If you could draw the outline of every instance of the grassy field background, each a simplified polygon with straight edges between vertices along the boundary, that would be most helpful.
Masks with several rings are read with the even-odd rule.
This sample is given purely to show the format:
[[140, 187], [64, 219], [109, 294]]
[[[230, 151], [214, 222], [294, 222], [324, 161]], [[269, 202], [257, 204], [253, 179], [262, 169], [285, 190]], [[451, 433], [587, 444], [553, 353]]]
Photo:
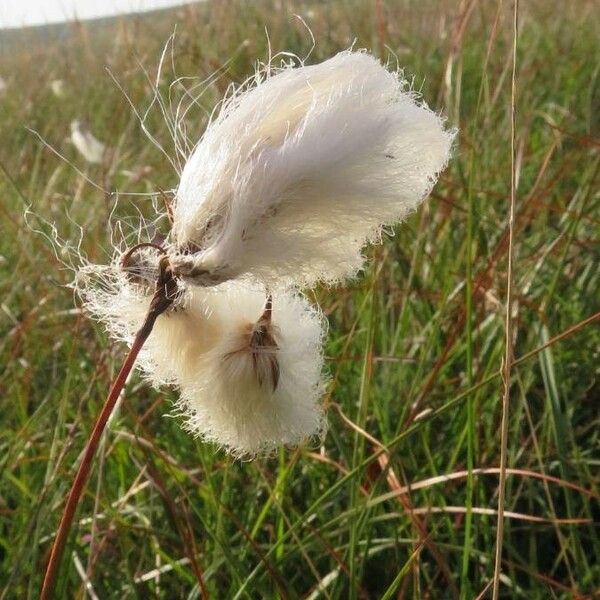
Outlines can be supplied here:
[[[231, 82], [241, 82], [268, 53], [267, 30], [273, 52], [288, 50], [305, 56], [313, 45], [300, 14], [317, 40], [309, 62], [322, 60], [353, 43], [404, 67], [428, 103], [461, 129], [455, 156], [427, 203], [376, 250], [367, 272], [346, 287], [313, 292], [331, 321], [326, 363], [332, 378], [326, 399], [330, 428], [322, 447], [283, 451], [273, 459], [239, 463], [183, 432], [177, 418], [167, 418], [174, 392], [154, 390], [134, 377], [106, 436], [82, 502], [60, 573], [58, 598], [130, 598], [474, 598], [485, 589], [493, 574], [498, 480], [510, 174], [510, 95], [512, 8], [509, 2], [399, 0], [290, 3], [264, 0], [253, 2], [214, 2], [140, 17], [9, 34], [0, 31], [0, 74], [8, 84], [0, 99], [0, 355], [0, 597], [35, 598], [79, 454], [125, 352], [77, 308], [67, 284], [73, 277], [49, 241], [30, 227], [49, 233], [53, 222], [60, 236], [76, 245], [83, 227], [82, 251], [100, 263], [110, 256], [109, 221], [118, 190], [117, 217], [150, 210], [149, 193], [177, 187], [177, 173], [141, 130], [139, 121], [112, 74], [141, 114], [151, 105], [161, 51], [178, 24], [158, 88], [166, 97], [177, 76], [204, 79], [219, 69], [222, 75], [206, 86], [187, 117], [190, 140], [200, 136], [209, 112]], [[512, 369], [507, 492], [502, 598], [591, 598], [600, 596], [600, 328], [600, 13], [592, 0], [522, 2], [517, 63], [516, 143], [518, 179], [514, 247], [514, 337], [517, 365]], [[110, 150], [104, 165], [88, 166], [67, 141], [71, 119], [83, 119]], [[155, 102], [145, 124], [171, 157], [175, 153], [166, 119]], [[185, 78], [172, 88], [174, 102], [196, 83]], [[64, 96], [52, 95], [50, 81], [64, 79]], [[58, 157], [28, 129], [32, 129], [65, 159]], [[23, 219], [27, 206], [38, 216]]]

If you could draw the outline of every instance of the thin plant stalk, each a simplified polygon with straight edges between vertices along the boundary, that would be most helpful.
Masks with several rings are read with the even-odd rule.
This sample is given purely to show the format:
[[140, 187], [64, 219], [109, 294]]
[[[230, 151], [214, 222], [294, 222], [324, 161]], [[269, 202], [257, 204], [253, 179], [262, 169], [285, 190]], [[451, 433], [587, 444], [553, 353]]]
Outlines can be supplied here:
[[[473, 472], [475, 460], [475, 456], [478, 452], [476, 434], [476, 404], [477, 400], [472, 394], [467, 399], [467, 467], [466, 496], [465, 503], [467, 510], [465, 517], [464, 536], [461, 571], [460, 592], [461, 600], [465, 600], [472, 595], [472, 587], [474, 582], [469, 579], [469, 570], [473, 540], [473, 511], [474, 479]], [[473, 277], [474, 211], [474, 178], [476, 170], [476, 145], [471, 147], [467, 199], [467, 242], [465, 284], [466, 340], [466, 359], [468, 388], [472, 388], [474, 384], [473, 351], [473, 287], [474, 281]], [[472, 133], [475, 140], [479, 120], [487, 72], [501, 10], [499, 4], [491, 31], [480, 81]]]
[[149, 310], [141, 327], [135, 337], [132, 345], [116, 378], [112, 385], [101, 411], [97, 418], [87, 443], [84, 454], [71, 487], [55, 538], [46, 571], [39, 600], [49, 600], [53, 597], [53, 593], [67, 538], [83, 491], [90, 474], [93, 459], [100, 443], [105, 428], [124, 387], [128, 376], [135, 363], [138, 355], [151, 333], [157, 318], [172, 304], [176, 293], [176, 284], [169, 267], [166, 257], [162, 258], [160, 266], [160, 272], [156, 287], [156, 291], [152, 299]]
[[513, 282], [513, 247], [514, 219], [516, 199], [516, 166], [515, 145], [516, 105], [516, 74], [519, 1], [514, 0], [513, 15], [513, 45], [511, 91], [511, 184], [510, 197], [508, 255], [506, 308], [505, 325], [505, 349], [503, 371], [502, 376], [504, 385], [502, 405], [499, 488], [497, 516], [495, 562], [493, 578], [493, 600], [498, 600], [502, 558], [504, 527], [504, 518], [508, 445], [508, 431], [511, 369], [513, 362], [513, 330], [512, 323], [513, 319], [512, 310]]

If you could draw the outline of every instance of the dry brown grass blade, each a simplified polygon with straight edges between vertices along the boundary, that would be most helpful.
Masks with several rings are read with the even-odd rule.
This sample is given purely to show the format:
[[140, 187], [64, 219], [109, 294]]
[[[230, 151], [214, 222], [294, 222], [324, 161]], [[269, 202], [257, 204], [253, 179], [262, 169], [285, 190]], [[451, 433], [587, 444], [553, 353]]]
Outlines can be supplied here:
[[516, 198], [516, 146], [515, 142], [516, 132], [516, 77], [519, 0], [514, 0], [513, 11], [513, 37], [512, 60], [511, 95], [510, 111], [511, 121], [511, 177], [509, 223], [508, 257], [507, 278], [505, 338], [505, 349], [502, 379], [504, 383], [504, 391], [502, 401], [501, 437], [500, 448], [500, 468], [496, 536], [496, 546], [492, 593], [493, 600], [498, 600], [502, 558], [504, 527], [505, 507], [505, 498], [507, 469], [509, 408], [511, 371], [513, 360], [513, 312], [512, 307], [513, 287], [514, 222]]
[[[592, 523], [591, 519], [563, 518], [559, 518], [555, 519], [511, 511], [504, 510], [502, 514], [505, 518], [509, 518], [526, 521], [540, 523], [556, 524], [571, 525]], [[414, 514], [425, 515], [438, 513], [465, 514], [468, 508], [461, 506], [446, 506], [444, 507], [428, 507], [412, 508]], [[488, 515], [494, 516], [499, 514], [497, 510], [491, 508], [479, 507], [472, 507], [471, 511], [475, 514]]]
[[[398, 500], [413, 523], [419, 537], [420, 544], [426, 546], [436, 562], [453, 596], [459, 598], [459, 591], [448, 565], [438, 547], [431, 539], [431, 534], [428, 530], [425, 522], [417, 517], [419, 513], [415, 511], [408, 495], [399, 495]], [[393, 490], [398, 489], [402, 487], [400, 482], [389, 462], [387, 453], [383, 453], [378, 456], [377, 460], [382, 472], [386, 474], [386, 480], [389, 487]]]
[[168, 492], [167, 487], [163, 481], [159, 471], [154, 464], [152, 457], [148, 449], [141, 446], [146, 455], [146, 464], [148, 471], [149, 478], [153, 485], [165, 502], [167, 508], [178, 530], [179, 536], [183, 543], [185, 551], [193, 570], [203, 599], [208, 599], [209, 595], [205, 584], [203, 571], [197, 558], [199, 554], [196, 544], [189, 514], [184, 502], [176, 502]]
[[[318, 453], [314, 452], [306, 452], [304, 456], [311, 458], [316, 461], [333, 466], [342, 476], [346, 476], [349, 474], [349, 470], [338, 462], [323, 454]], [[369, 494], [368, 490], [363, 486], [361, 485], [359, 489], [360, 493], [364, 496], [367, 497]]]
[[[380, 497], [381, 500], [409, 493], [409, 492], [427, 488], [438, 484], [465, 478], [469, 471], [463, 470], [445, 475], [436, 476], [412, 483], [407, 486], [403, 486], [399, 487], [389, 494], [384, 497]], [[525, 469], [511, 468], [507, 468], [506, 473], [512, 475], [520, 475], [549, 482], [572, 489], [586, 496], [600, 501], [600, 496], [594, 492], [565, 480], [552, 476]], [[472, 471], [473, 475], [496, 475], [500, 473], [499, 467], [492, 467], [490, 468], [477, 468]]]
[[[459, 597], [459, 592], [446, 561], [434, 542], [431, 540], [431, 536], [424, 522], [416, 517], [411, 505], [410, 500], [406, 495], [402, 495], [397, 498], [411, 519], [419, 537], [421, 543], [425, 544], [435, 560], [454, 597]], [[377, 459], [381, 472], [386, 474], [386, 480], [391, 489], [395, 489], [401, 487], [400, 481], [394, 471], [389, 464], [389, 451], [382, 443], [353, 422], [348, 416], [344, 414], [340, 406], [335, 403], [330, 403], [336, 409], [343, 421], [352, 429], [364, 437], [374, 446], [378, 454]]]

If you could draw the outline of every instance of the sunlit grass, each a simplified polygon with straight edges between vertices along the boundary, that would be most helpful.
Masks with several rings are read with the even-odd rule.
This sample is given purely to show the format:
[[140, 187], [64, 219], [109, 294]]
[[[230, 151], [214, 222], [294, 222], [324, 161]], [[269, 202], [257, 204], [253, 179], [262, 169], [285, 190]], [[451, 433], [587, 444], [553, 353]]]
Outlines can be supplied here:
[[[76, 243], [85, 228], [83, 252], [99, 262], [108, 256], [108, 220], [115, 201], [112, 191], [148, 194], [177, 186], [177, 174], [140, 130], [138, 120], [106, 69], [117, 79], [139, 111], [151, 104], [153, 80], [164, 43], [178, 21], [173, 55], [166, 62], [161, 92], [179, 75], [207, 77], [228, 61], [221, 78], [208, 88], [189, 117], [190, 138], [200, 135], [210, 111], [231, 81], [241, 81], [268, 52], [267, 25], [272, 49], [308, 54], [313, 42], [295, 12], [310, 26], [317, 42], [310, 60], [318, 61], [351, 44], [390, 51], [386, 58], [405, 67], [432, 106], [445, 112], [461, 132], [455, 157], [429, 202], [376, 251], [369, 271], [344, 289], [315, 291], [332, 324], [328, 348], [330, 429], [323, 447], [286, 451], [272, 461], [236, 462], [184, 433], [177, 419], [167, 418], [172, 398], [133, 378], [108, 434], [86, 492], [58, 583], [64, 597], [84, 597], [84, 572], [98, 597], [199, 597], [197, 574], [200, 569], [211, 597], [433, 598], [478, 595], [492, 578], [494, 554], [498, 474], [476, 469], [498, 467], [510, 163], [511, 6], [492, 3], [382, 2], [383, 30], [378, 23], [374, 1], [288, 4], [218, 2], [96, 28], [83, 25], [9, 46], [1, 36], [0, 74], [9, 84], [0, 99], [1, 327], [0, 582], [6, 598], [36, 597], [50, 544], [85, 439], [124, 353], [76, 308], [66, 284], [71, 277], [48, 241], [25, 225], [26, 206], [46, 221], [30, 217], [29, 224], [47, 233], [54, 222], [61, 236]], [[567, 330], [600, 312], [599, 71], [600, 25], [594, 3], [581, 0], [556, 10], [541, 2], [523, 2], [517, 68], [517, 196], [514, 251], [515, 357], [509, 423], [509, 473], [505, 535], [502, 590], [506, 597], [547, 598], [594, 594], [600, 587], [598, 385], [600, 336], [597, 319]], [[66, 141], [71, 120], [81, 117], [112, 152], [104, 165], [88, 167]], [[147, 126], [171, 156], [175, 150], [159, 109], [149, 112]], [[149, 210], [148, 196], [120, 195], [116, 215]], [[26, 128], [31, 128], [82, 172], [63, 162]], [[54, 97], [48, 83], [64, 78], [65, 96]], [[465, 538], [465, 512], [473, 505], [470, 540]], [[469, 447], [475, 472], [468, 478]]]

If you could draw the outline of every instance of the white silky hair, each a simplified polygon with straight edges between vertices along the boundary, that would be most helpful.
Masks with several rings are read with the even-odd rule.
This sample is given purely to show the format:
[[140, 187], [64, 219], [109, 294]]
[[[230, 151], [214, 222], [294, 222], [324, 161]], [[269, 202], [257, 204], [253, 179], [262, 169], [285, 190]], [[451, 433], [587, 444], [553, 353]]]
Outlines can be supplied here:
[[55, 79], [50, 82], [50, 88], [53, 94], [58, 98], [62, 98], [65, 94], [65, 84], [64, 80], [60, 79]]
[[278, 365], [279, 375], [277, 384], [273, 387], [269, 382], [260, 383], [257, 378], [252, 355], [247, 347], [248, 328], [259, 319], [264, 308], [265, 296], [262, 290], [237, 283], [218, 286], [214, 297], [207, 300], [213, 307], [211, 318], [220, 320], [224, 332], [212, 349], [200, 358], [202, 376], [182, 382], [179, 406], [189, 431], [207, 441], [214, 442], [237, 457], [246, 458], [268, 454], [281, 445], [296, 445], [312, 437], [317, 438], [323, 434], [325, 427], [324, 413], [320, 401], [324, 390], [322, 346], [326, 322], [320, 312], [309, 304], [304, 297], [295, 292], [281, 292], [273, 294], [272, 325], [276, 347], [260, 349], [261, 352], [273, 353]]
[[[242, 282], [229, 282], [212, 288], [186, 286], [175, 307], [159, 316], [136, 364], [146, 379], [155, 386], [174, 385], [181, 391], [175, 413], [183, 418], [188, 431], [225, 449], [237, 457], [249, 458], [269, 453], [282, 444], [297, 444], [310, 437], [320, 435], [324, 429], [324, 417], [320, 402], [324, 386], [322, 372], [323, 363], [322, 346], [326, 320], [302, 295], [292, 291], [280, 291], [273, 296], [272, 325], [276, 347], [258, 350], [273, 353], [278, 365], [279, 378], [275, 389], [258, 381], [252, 355], [248, 347], [248, 332], [262, 315], [267, 297], [263, 287]], [[152, 295], [152, 288], [132, 283], [116, 257], [111, 266], [88, 265], [79, 271], [76, 286], [87, 310], [104, 325], [113, 337], [130, 345], [146, 316]], [[154, 250], [141, 250], [148, 264], [159, 260]]]
[[92, 164], [98, 164], [102, 162], [106, 151], [106, 146], [89, 131], [84, 128], [80, 121], [75, 120], [70, 123], [71, 135], [71, 141], [75, 147], [84, 158], [87, 161]]
[[455, 132], [445, 128], [443, 119], [426, 106], [399, 73], [389, 71], [367, 52], [345, 51], [317, 65], [263, 70], [231, 93], [209, 126], [185, 165], [175, 199], [173, 231], [177, 247], [193, 251], [172, 257], [172, 263], [179, 273], [203, 284], [243, 276], [255, 278], [273, 287], [283, 285], [313, 286], [318, 281], [333, 283], [356, 274], [365, 261], [361, 251], [366, 243], [378, 240], [383, 226], [400, 222], [427, 197], [448, 160]]

